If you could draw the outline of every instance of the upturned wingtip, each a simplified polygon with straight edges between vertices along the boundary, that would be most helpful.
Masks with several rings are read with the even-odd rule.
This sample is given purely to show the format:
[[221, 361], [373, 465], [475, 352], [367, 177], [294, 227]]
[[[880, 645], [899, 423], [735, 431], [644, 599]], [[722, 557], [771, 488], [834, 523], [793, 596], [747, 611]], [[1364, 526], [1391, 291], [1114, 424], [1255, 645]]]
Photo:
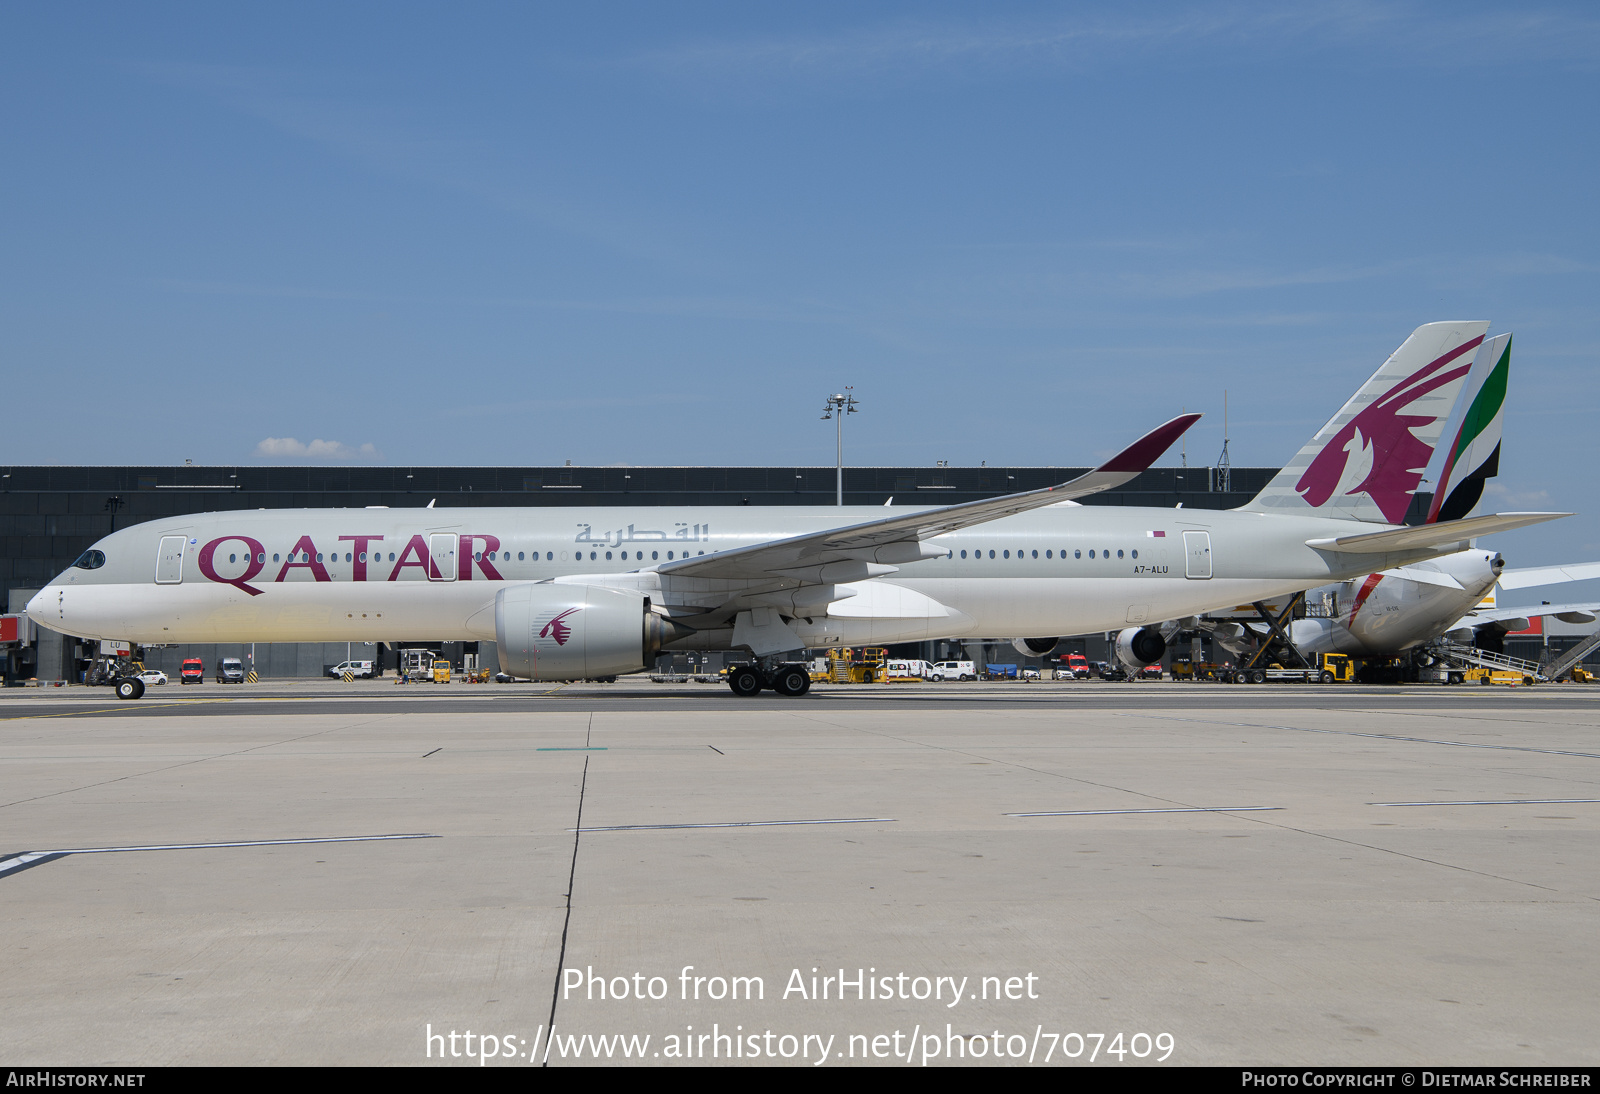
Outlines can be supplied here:
[[1146, 434], [1095, 470], [1103, 472], [1136, 473], [1146, 469], [1175, 443], [1183, 433], [1203, 416], [1199, 413], [1187, 413], [1174, 418]]

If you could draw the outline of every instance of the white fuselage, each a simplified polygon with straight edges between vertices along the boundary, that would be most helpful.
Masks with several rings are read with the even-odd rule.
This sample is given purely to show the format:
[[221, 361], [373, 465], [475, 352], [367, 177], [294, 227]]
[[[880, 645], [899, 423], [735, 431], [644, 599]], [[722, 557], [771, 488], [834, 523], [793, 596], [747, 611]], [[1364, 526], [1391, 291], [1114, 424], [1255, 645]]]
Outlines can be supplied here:
[[[496, 592], [514, 584], [555, 581], [636, 590], [697, 629], [673, 648], [731, 648], [730, 604], [770, 604], [801, 587], [797, 581], [726, 580], [661, 573], [666, 564], [880, 517], [883, 507], [686, 507], [261, 510], [174, 517], [120, 530], [94, 545], [105, 561], [94, 569], [70, 568], [37, 594], [27, 611], [38, 624], [81, 637], [141, 642], [494, 640]], [[990, 522], [933, 539], [945, 553], [848, 586], [853, 596], [810, 607], [801, 598], [780, 611], [807, 646], [969, 637], [1046, 636], [1121, 629], [1290, 592], [1441, 554], [1435, 549], [1362, 556], [1308, 548], [1305, 541], [1380, 527], [1311, 516], [1074, 505], [1069, 502]]]
[[1456, 581], [1458, 588], [1374, 572], [1341, 584], [1337, 592], [1337, 616], [1296, 620], [1290, 628], [1290, 637], [1302, 654], [1344, 653], [1356, 657], [1394, 657], [1403, 651], [1438, 638], [1481, 603], [1494, 587], [1504, 562], [1493, 551], [1471, 550], [1439, 558], [1413, 568], [1438, 573]]

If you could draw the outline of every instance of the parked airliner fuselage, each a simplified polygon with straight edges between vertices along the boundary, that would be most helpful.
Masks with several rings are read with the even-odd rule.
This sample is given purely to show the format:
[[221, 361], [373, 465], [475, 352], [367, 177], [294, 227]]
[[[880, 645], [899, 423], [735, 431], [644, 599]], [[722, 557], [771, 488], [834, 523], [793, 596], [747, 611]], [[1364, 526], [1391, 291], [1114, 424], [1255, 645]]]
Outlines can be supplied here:
[[203, 514], [136, 525], [106, 537], [35, 597], [27, 610], [36, 623], [77, 636], [138, 642], [495, 640], [496, 593], [511, 586], [554, 582], [633, 591], [651, 599], [655, 610], [695, 627], [665, 642], [668, 648], [729, 648], [733, 621], [706, 613], [748, 590], [747, 604], [774, 604], [807, 647], [968, 637], [1061, 635], [1153, 623], [1357, 576], [1441, 553], [1427, 548], [1389, 555], [1349, 554], [1308, 547], [1306, 541], [1349, 533], [1351, 521], [1286, 514], [1081, 506], [1069, 502], [937, 536], [942, 555], [899, 565], [895, 572], [838, 586], [845, 596], [808, 608], [799, 582], [772, 593], [771, 583], [657, 573], [662, 564], [882, 517], [882, 507], [806, 507], [272, 510]]
[[[640, 670], [663, 648], [747, 649], [765, 666], [729, 680], [736, 693], [804, 693], [809, 677], [786, 669], [772, 675], [773, 660], [798, 648], [954, 638], [1041, 638], [1154, 624], [1424, 560], [1465, 548], [1472, 536], [1536, 523], [1561, 514], [1499, 514], [1398, 529], [1447, 420], [1464, 392], [1489, 389], [1468, 376], [1502, 375], [1510, 336], [1485, 342], [1487, 321], [1450, 321], [1419, 326], [1246, 507], [1228, 512], [1080, 506], [1072, 500], [1120, 486], [1151, 466], [1199, 416], [1182, 413], [1080, 476], [1045, 489], [935, 508], [704, 508], [321, 510], [216, 513], [147, 523], [108, 536], [29, 602], [28, 615], [43, 626], [85, 637], [143, 642], [495, 640], [503, 671], [528, 679], [581, 679]], [[1461, 445], [1467, 486], [1485, 464]], [[1150, 632], [1139, 656], [1153, 660], [1164, 642]]]
[[1413, 568], [1437, 573], [1456, 582], [1458, 588], [1375, 572], [1344, 583], [1337, 592], [1338, 615], [1294, 620], [1289, 634], [1296, 647], [1307, 656], [1336, 652], [1358, 657], [1391, 656], [1439, 637], [1492, 592], [1505, 562], [1494, 551], [1476, 550], [1443, 557]]

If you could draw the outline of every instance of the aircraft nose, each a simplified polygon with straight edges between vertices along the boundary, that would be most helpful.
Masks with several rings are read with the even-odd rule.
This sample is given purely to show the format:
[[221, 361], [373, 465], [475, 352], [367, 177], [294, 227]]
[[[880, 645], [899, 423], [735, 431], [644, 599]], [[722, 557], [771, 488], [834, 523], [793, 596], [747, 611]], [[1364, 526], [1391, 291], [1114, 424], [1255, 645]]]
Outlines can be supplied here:
[[59, 614], [57, 600], [59, 589], [52, 585], [47, 585], [31, 598], [24, 609], [25, 613], [34, 624], [52, 629], [51, 621], [59, 622]]

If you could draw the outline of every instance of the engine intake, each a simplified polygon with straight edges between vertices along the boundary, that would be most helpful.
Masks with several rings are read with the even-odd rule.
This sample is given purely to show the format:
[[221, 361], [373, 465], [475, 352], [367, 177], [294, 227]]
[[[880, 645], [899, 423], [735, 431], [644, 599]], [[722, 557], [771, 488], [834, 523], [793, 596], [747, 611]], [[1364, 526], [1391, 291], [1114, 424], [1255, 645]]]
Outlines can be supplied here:
[[665, 643], [690, 632], [652, 611], [649, 598], [638, 592], [587, 585], [531, 583], [507, 587], [497, 592], [495, 609], [498, 656], [502, 673], [530, 680], [561, 680], [584, 679], [638, 672], [647, 667]]
[[1119, 633], [1115, 645], [1117, 659], [1133, 674], [1150, 664], [1160, 661], [1166, 650], [1166, 642], [1157, 628], [1126, 628]]
[[1059, 641], [1058, 637], [1046, 637], [1042, 638], [1016, 638], [1011, 641], [1017, 651], [1025, 656], [1045, 656], [1054, 650]]

